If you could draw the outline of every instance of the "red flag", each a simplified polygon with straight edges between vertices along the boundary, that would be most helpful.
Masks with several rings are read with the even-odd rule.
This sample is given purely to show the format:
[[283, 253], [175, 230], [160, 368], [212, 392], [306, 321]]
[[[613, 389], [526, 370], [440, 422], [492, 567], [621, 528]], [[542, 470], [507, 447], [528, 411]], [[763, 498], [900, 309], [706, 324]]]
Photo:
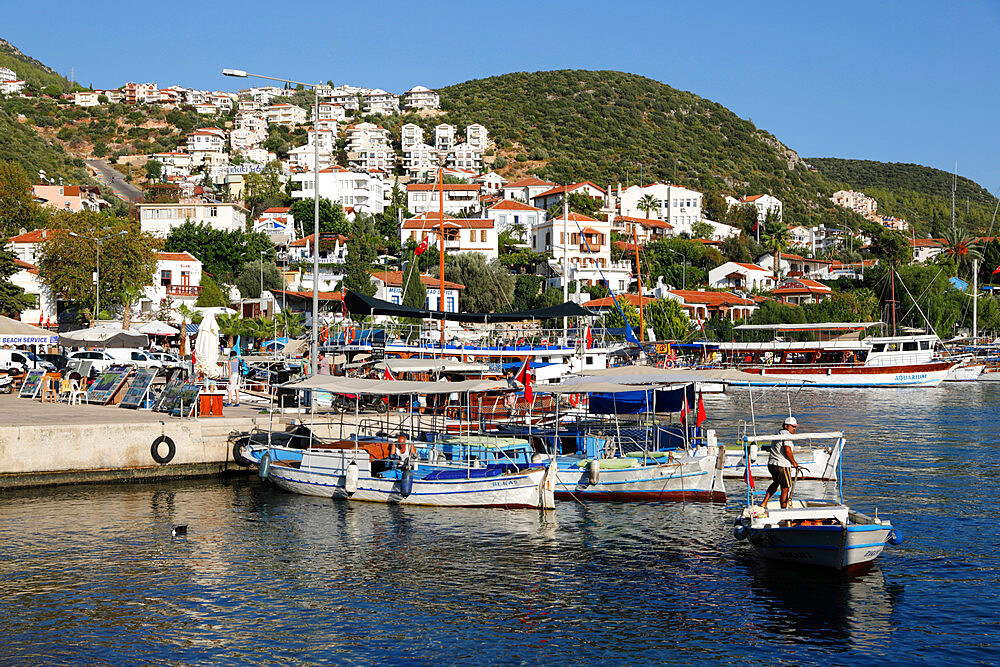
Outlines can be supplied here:
[[385, 368], [384, 379], [384, 380], [391, 381], [395, 381], [396, 379], [392, 373], [388, 366]]
[[1000, 272], [1000, 266], [999, 266], [991, 272], [993, 273], [991, 274], [995, 274], [999, 272]]
[[526, 359], [518, 374], [516, 379], [523, 385], [525, 398], [529, 404], [533, 404], [533, 392], [531, 386], [530, 359]]
[[687, 419], [688, 411], [686, 391], [684, 393], [681, 411], [680, 418], [681, 421], [686, 428], [687, 425]]
[[44, 318], [43, 320], [43, 315], [40, 313], [38, 326], [42, 326], [43, 324]]
[[427, 250], [429, 241], [429, 237], [425, 237], [421, 242], [416, 248], [414, 252], [415, 257], [420, 255]]
[[707, 417], [703, 401], [703, 395], [699, 391], [696, 424], [699, 428]]
[[746, 480], [748, 485], [750, 489], [755, 489], [755, 483], [749, 463], [746, 467]]
[[593, 344], [593, 337], [591, 329], [589, 324], [586, 329], [586, 335], [585, 333], [586, 341], [586, 349], [590, 349]]

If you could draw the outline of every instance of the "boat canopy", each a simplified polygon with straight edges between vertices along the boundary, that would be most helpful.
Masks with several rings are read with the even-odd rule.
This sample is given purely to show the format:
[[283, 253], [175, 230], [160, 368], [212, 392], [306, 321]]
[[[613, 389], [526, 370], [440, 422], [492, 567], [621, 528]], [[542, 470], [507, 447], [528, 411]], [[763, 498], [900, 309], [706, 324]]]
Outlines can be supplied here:
[[494, 322], [513, 322], [564, 317], [591, 317], [592, 313], [578, 304], [570, 302], [544, 308], [506, 313], [464, 313], [446, 312], [405, 306], [348, 290], [345, 295], [344, 300], [347, 309], [351, 314], [370, 315], [379, 315], [403, 317], [413, 317], [423, 319], [442, 319], [450, 321], [487, 323]]
[[286, 383], [280, 387], [301, 390], [319, 390], [342, 394], [373, 395], [381, 396], [392, 395], [420, 395], [462, 393], [475, 393], [503, 389], [507, 387], [507, 383], [487, 380], [468, 380], [456, 382], [392, 381], [324, 375], [314, 375], [307, 378]]
[[696, 398], [694, 384], [688, 384], [675, 388], [638, 388], [632, 385], [585, 378], [576, 378], [576, 382], [559, 385], [535, 385], [535, 391], [557, 394], [576, 393], [585, 393], [589, 394], [588, 409], [589, 414], [637, 414], [649, 412], [680, 412], [686, 400], [689, 409], [694, 409]]
[[734, 326], [733, 330], [747, 331], [752, 330], [789, 331], [845, 330], [852, 331], [865, 329], [883, 324], [880, 320], [873, 322], [852, 322], [812, 323], [757, 324], [746, 324]]
[[489, 363], [472, 363], [453, 360], [429, 359], [417, 359], [388, 359], [375, 363], [374, 368], [378, 370], [388, 369], [392, 372], [440, 372], [463, 373], [480, 373], [489, 371]]

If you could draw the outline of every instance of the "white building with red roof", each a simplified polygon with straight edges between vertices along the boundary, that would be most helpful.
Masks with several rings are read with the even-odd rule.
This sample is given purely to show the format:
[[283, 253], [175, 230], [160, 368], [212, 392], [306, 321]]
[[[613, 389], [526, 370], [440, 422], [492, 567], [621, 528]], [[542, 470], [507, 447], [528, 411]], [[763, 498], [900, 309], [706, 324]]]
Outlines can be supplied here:
[[404, 106], [409, 109], [440, 109], [440, 98], [438, 93], [422, 85], [416, 85], [404, 94]]
[[757, 309], [759, 304], [757, 300], [743, 297], [723, 291], [683, 290], [666, 290], [664, 297], [676, 300], [687, 311], [690, 318], [696, 321], [703, 321], [713, 319], [724, 319], [732, 321], [751, 317]]
[[[375, 297], [397, 304], [402, 304], [404, 281], [404, 273], [400, 271], [371, 271], [372, 282], [377, 286]], [[441, 283], [439, 276], [426, 275], [422, 274], [419, 278], [426, 288], [426, 299], [424, 307], [431, 310], [440, 310], [439, 299]], [[464, 285], [444, 280], [445, 306], [445, 312], [459, 312], [461, 290], [465, 289]]]
[[[443, 222], [444, 245], [446, 254], [458, 254], [476, 252], [483, 254], [489, 260], [496, 259], [498, 255], [498, 233], [493, 218], [454, 218], [445, 214]], [[409, 239], [418, 244], [427, 238], [431, 247], [440, 248], [440, 238], [442, 231], [442, 220], [438, 212], [424, 212], [403, 222], [400, 229], [400, 240], [404, 245]]]
[[252, 231], [266, 234], [275, 245], [286, 245], [296, 238], [295, 221], [289, 207], [272, 207], [265, 210], [254, 222]]
[[498, 194], [507, 182], [505, 178], [493, 171], [476, 176], [473, 180], [474, 183], [478, 183], [483, 186], [482, 189], [483, 194]]
[[504, 199], [486, 209], [486, 216], [495, 221], [498, 233], [507, 230], [518, 227], [524, 230], [526, 237], [532, 229], [545, 221], [546, 213], [545, 211], [513, 199]]
[[8, 239], [6, 243], [7, 248], [15, 254], [16, 258], [30, 265], [37, 265], [40, 259], [40, 252], [41, 244], [62, 230], [42, 229], [26, 231]]
[[162, 166], [161, 172], [163, 176], [187, 178], [191, 173], [194, 163], [194, 159], [192, 155], [184, 151], [167, 151], [151, 155], [150, 159], [160, 162]]
[[641, 245], [658, 239], [672, 236], [673, 226], [660, 219], [625, 216], [616, 216], [611, 231], [617, 231], [626, 235], [629, 241], [637, 240]]
[[531, 199], [531, 204], [539, 208], [546, 209], [561, 202], [567, 193], [572, 193], [583, 194], [592, 198], [603, 202], [606, 198], [606, 191], [590, 181], [585, 181], [568, 185], [556, 186], [534, 195]]
[[[346, 263], [348, 237], [336, 234], [320, 234], [320, 251], [319, 258], [321, 264], [342, 264]], [[309, 263], [313, 263], [314, 241], [314, 233], [302, 238], [291, 241], [288, 245], [288, 258], [290, 262], [304, 261]]]
[[925, 263], [943, 252], [946, 245], [946, 240], [938, 238], [914, 238], [909, 240], [911, 246], [913, 263]]
[[145, 288], [144, 293], [138, 304], [140, 313], [147, 314], [154, 312], [170, 301], [175, 309], [183, 303], [192, 308], [201, 293], [202, 262], [188, 252], [156, 252], [157, 266], [155, 271], [153, 284]]
[[188, 221], [198, 224], [205, 224], [214, 229], [225, 231], [246, 230], [248, 210], [237, 203], [209, 202], [195, 202], [193, 203], [145, 203], [137, 204], [141, 230], [159, 238], [165, 238], [173, 228], [181, 226]]
[[32, 185], [33, 197], [45, 207], [61, 211], [69, 211], [73, 212], [88, 211], [97, 212], [110, 205], [99, 196], [99, 190], [92, 186], [48, 185]]
[[819, 302], [830, 298], [832, 293], [831, 288], [816, 281], [806, 278], [786, 278], [772, 292], [774, 297], [784, 303], [792, 305], [800, 305]]
[[0, 94], [7, 95], [20, 95], [27, 81], [19, 79], [15, 71], [9, 68], [4, 67], [0, 67]]
[[449, 215], [478, 211], [480, 207], [479, 199], [482, 187], [478, 184], [416, 184], [411, 184], [406, 185], [407, 201], [407, 209], [414, 213], [420, 213], [430, 211], [439, 212], [441, 204], [440, 192], [443, 188], [444, 204], [444, 214]]
[[515, 199], [525, 203], [530, 203], [534, 197], [557, 186], [558, 184], [540, 179], [534, 176], [529, 177], [505, 184], [502, 189], [503, 199]]
[[[649, 217], [664, 221], [672, 225], [674, 234], [691, 233], [692, 226], [702, 220], [702, 193], [683, 187], [665, 183], [656, 183], [646, 186], [633, 185], [624, 189], [618, 186], [619, 215], [636, 218]], [[651, 196], [654, 206], [649, 211], [639, 208], [639, 204], [647, 196]]]
[[[792, 253], [781, 252], [778, 270], [779, 276], [798, 277], [804, 277], [823, 280], [831, 278], [830, 266], [832, 262], [828, 260], [809, 258]], [[768, 253], [758, 258], [757, 264], [774, 273], [774, 253]]]
[[549, 286], [562, 286], [564, 258], [568, 269], [568, 280], [591, 286], [602, 284], [606, 280], [610, 289], [616, 292], [627, 290], [632, 278], [631, 262], [613, 262], [611, 256], [611, 230], [609, 221], [596, 219], [571, 211], [568, 216], [545, 220], [532, 228], [530, 246], [534, 253], [552, 253], [552, 259], [548, 261]]
[[15, 264], [17, 271], [10, 276], [10, 282], [23, 290], [25, 294], [31, 301], [31, 305], [26, 309], [20, 312], [19, 317], [21, 322], [37, 325], [57, 324], [57, 303], [48, 287], [39, 279], [39, 268], [35, 264], [16, 259]]
[[227, 140], [225, 131], [221, 129], [212, 127], [214, 128], [199, 128], [187, 134], [187, 152], [197, 159], [207, 153], [225, 153]]
[[773, 272], [763, 267], [755, 264], [729, 261], [708, 271], [708, 283], [710, 287], [721, 289], [737, 289], [745, 291], [761, 291], [770, 290], [774, 284]]
[[762, 194], [758, 195], [749, 195], [738, 199], [728, 196], [725, 198], [729, 207], [751, 205], [756, 209], [758, 222], [764, 223], [769, 212], [777, 215], [779, 221], [783, 220], [783, 204], [780, 200], [773, 196], [768, 194]]

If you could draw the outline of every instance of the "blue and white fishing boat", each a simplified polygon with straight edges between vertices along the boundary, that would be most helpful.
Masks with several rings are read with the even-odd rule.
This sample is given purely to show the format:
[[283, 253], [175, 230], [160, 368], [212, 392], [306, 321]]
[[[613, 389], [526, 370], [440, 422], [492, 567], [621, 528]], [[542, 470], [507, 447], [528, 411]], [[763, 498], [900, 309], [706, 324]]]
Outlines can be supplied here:
[[[844, 505], [841, 484], [836, 485], [840, 500], [796, 500], [789, 495], [788, 507], [782, 508], [778, 499], [770, 500], [766, 507], [754, 503], [755, 491], [752, 477], [748, 477], [747, 506], [735, 521], [734, 536], [739, 540], [747, 539], [756, 554], [763, 558], [814, 565], [841, 570], [855, 568], [875, 560], [882, 552], [886, 544], [899, 545], [903, 538], [889, 520], [880, 518], [877, 511], [871, 517]], [[843, 433], [803, 433], [792, 435], [744, 436], [743, 443], [748, 456], [751, 445], [763, 442], [834, 439], [842, 446]]]

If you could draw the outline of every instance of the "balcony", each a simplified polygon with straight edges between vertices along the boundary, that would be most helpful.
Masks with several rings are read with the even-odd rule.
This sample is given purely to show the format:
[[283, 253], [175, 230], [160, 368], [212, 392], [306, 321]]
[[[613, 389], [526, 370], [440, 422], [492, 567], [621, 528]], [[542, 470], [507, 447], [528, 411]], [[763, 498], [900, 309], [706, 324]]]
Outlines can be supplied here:
[[185, 285], [168, 285], [166, 288], [166, 294], [170, 296], [185, 297], [198, 297], [203, 289], [199, 286]]
[[579, 252], [584, 253], [597, 253], [601, 252], [601, 246], [598, 244], [580, 244], [579, 248]]

